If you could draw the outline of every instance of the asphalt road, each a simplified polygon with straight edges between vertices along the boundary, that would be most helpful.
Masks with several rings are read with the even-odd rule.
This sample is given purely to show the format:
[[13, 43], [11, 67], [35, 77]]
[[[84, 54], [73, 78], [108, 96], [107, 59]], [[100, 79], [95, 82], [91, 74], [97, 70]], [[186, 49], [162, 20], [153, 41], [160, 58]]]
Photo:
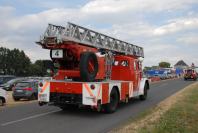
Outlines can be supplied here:
[[107, 132], [125, 121], [130, 117], [134, 118], [141, 112], [156, 105], [158, 103], [169, 96], [182, 89], [188, 85], [194, 83], [194, 81], [184, 81], [181, 79], [175, 80], [165, 81], [157, 83], [151, 85], [151, 89], [149, 90], [148, 99], [145, 101], [136, 100], [132, 100], [127, 104], [121, 104], [118, 109], [114, 114], [109, 114], [99, 113], [86, 109], [75, 110], [63, 111], [56, 107], [52, 106], [46, 106], [40, 107], [35, 103], [28, 104], [5, 108], [0, 110], [0, 132], [3, 133], [16, 133], [14, 132], [21, 133], [100, 133]]

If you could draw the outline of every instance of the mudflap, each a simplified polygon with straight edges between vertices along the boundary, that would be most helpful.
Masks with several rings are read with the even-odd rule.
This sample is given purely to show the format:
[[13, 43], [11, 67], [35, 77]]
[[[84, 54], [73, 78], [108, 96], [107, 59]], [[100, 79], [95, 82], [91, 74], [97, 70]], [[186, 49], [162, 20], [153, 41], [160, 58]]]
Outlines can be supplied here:
[[40, 83], [39, 84], [43, 83], [42, 84], [42, 86], [39, 85], [38, 90], [38, 102], [40, 106], [44, 105], [48, 103], [49, 103], [50, 99], [50, 82], [48, 81], [44, 81]]
[[142, 78], [141, 82], [140, 80], [139, 94], [139, 95], [143, 95], [144, 93], [144, 87], [147, 81], [148, 82], [150, 81], [146, 78]]

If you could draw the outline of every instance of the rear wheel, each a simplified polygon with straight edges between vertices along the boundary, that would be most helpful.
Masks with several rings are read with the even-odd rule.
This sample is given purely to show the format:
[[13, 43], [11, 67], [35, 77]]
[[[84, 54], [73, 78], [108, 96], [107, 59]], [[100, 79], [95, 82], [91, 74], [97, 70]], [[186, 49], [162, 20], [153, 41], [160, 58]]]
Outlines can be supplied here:
[[140, 100], [146, 100], [148, 91], [148, 84], [146, 83], [144, 87], [144, 94], [139, 96]]
[[113, 88], [110, 94], [110, 103], [109, 103], [105, 105], [104, 106], [104, 111], [107, 113], [112, 113], [116, 111], [119, 101], [119, 95], [117, 90], [115, 89], [117, 88]]

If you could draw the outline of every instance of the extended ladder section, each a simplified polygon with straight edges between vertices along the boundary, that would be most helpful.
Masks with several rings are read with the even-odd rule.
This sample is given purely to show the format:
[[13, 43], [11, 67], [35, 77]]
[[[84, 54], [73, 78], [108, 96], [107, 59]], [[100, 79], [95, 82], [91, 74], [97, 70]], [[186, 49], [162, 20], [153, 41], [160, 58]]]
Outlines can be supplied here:
[[39, 44], [47, 46], [50, 45], [57, 44], [61, 44], [68, 41], [75, 42], [85, 45], [93, 47], [100, 49], [103, 49], [117, 52], [122, 53], [127, 55], [131, 55], [139, 57], [144, 57], [144, 53], [143, 48], [114, 38], [94, 31], [77, 25], [72, 23], [68, 22], [66, 27], [58, 26], [50, 24], [48, 25], [47, 29], [44, 34], [41, 38]]

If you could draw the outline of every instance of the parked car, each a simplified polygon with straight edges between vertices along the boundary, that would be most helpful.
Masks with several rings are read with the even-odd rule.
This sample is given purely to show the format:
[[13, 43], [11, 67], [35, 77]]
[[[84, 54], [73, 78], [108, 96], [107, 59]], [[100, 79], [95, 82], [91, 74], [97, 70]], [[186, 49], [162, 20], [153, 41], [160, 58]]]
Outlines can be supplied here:
[[26, 81], [18, 82], [14, 88], [13, 91], [13, 98], [16, 102], [17, 101], [23, 98], [24, 99], [32, 100], [37, 99], [38, 91], [38, 81], [36, 80], [28, 80]]
[[6, 102], [7, 98], [7, 94], [5, 90], [1, 88], [0, 89], [0, 106], [3, 106]]
[[169, 76], [167, 77], [172, 78], [176, 78], [176, 74], [172, 73], [171, 73], [167, 75]]
[[13, 79], [16, 78], [15, 76], [11, 75], [0, 75], [0, 84], [4, 84], [4, 83], [8, 82], [8, 81]]
[[162, 80], [168, 79], [167, 74], [156, 74], [153, 76], [158, 77]]
[[14, 78], [16, 79], [9, 80], [9, 81], [5, 83], [0, 85], [0, 88], [1, 86], [4, 90], [8, 91], [12, 91], [12, 88], [19, 82], [25, 80], [24, 78]]

